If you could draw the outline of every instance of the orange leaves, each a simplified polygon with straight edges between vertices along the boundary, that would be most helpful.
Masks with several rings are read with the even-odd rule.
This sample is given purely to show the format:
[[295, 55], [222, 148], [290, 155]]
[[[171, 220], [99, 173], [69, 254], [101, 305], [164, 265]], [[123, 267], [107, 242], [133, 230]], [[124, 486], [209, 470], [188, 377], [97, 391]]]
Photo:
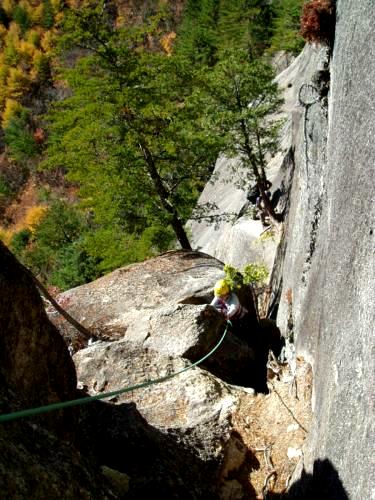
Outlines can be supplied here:
[[304, 5], [301, 20], [301, 28], [300, 32], [303, 38], [310, 42], [325, 43], [329, 43], [334, 39], [335, 19], [335, 6], [333, 0], [312, 0]]

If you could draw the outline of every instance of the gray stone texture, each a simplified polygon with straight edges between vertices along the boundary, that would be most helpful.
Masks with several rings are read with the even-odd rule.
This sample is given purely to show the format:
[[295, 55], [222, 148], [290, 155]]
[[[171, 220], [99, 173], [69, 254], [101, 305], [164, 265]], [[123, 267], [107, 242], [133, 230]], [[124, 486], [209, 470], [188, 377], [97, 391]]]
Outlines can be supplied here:
[[[20, 264], [4, 245], [0, 241], [0, 288], [1, 292], [0, 313], [0, 387], [12, 394], [16, 394], [18, 399], [23, 402], [23, 407], [38, 406], [72, 398], [76, 389], [76, 382], [75, 369], [66, 347], [65, 343], [54, 326], [50, 323], [45, 312], [41, 298], [32, 281]], [[54, 418], [44, 416], [44, 422], [56, 431], [59, 429], [61, 415], [57, 412]], [[2, 407], [1, 413], [16, 409], [9, 407]]]
[[[295, 167], [290, 207], [285, 238], [280, 247], [272, 282], [279, 291], [280, 302], [277, 320], [284, 335], [295, 338], [297, 354], [302, 354], [311, 361], [314, 371], [314, 420], [305, 451], [304, 474], [317, 475], [323, 470], [325, 477], [332, 470], [332, 485], [336, 484], [324, 498], [374, 498], [374, 468], [371, 462], [374, 452], [374, 295], [374, 225], [375, 103], [374, 99], [375, 65], [375, 50], [374, 37], [375, 11], [373, 0], [338, 0], [336, 35], [330, 68], [330, 87], [327, 104], [323, 94], [317, 103], [305, 110], [294, 113]], [[324, 69], [324, 57], [316, 70]], [[320, 91], [317, 79], [312, 81]]]

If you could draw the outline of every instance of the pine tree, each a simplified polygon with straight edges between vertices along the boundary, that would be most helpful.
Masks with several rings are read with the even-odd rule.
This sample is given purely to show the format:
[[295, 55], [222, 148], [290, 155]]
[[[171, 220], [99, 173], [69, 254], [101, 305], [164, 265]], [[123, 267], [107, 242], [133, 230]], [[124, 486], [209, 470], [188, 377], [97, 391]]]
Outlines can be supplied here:
[[149, 226], [171, 227], [182, 248], [191, 248], [184, 226], [201, 189], [212, 171], [220, 146], [220, 140], [209, 136], [203, 124], [202, 109], [191, 104], [189, 100], [193, 77], [190, 61], [144, 50], [141, 43], [145, 35], [145, 30], [114, 29], [104, 10], [72, 12], [65, 26], [67, 33], [64, 42], [84, 47], [91, 52], [90, 56], [83, 57], [76, 67], [64, 73], [73, 91], [73, 96], [55, 105], [49, 116], [50, 132], [45, 166], [62, 166], [67, 168], [69, 178], [81, 184], [81, 195], [103, 219], [110, 213], [128, 234], [141, 233]]
[[280, 217], [275, 213], [266, 195], [267, 185], [266, 165], [269, 158], [276, 153], [279, 145], [278, 136], [282, 121], [275, 119], [275, 115], [279, 112], [282, 101], [277, 85], [273, 80], [274, 76], [273, 68], [260, 60], [250, 60], [247, 50], [229, 50], [210, 74], [203, 77], [205, 81], [207, 96], [206, 108], [211, 117], [212, 133], [223, 134], [226, 140], [224, 151], [230, 156], [238, 156], [241, 160], [242, 164], [248, 167], [249, 180], [255, 180], [261, 193], [267, 212], [275, 221]]

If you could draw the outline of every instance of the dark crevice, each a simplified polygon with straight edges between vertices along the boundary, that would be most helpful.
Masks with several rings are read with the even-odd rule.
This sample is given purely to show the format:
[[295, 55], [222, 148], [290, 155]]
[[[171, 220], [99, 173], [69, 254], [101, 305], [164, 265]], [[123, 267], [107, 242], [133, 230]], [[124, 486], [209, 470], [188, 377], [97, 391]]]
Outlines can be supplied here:
[[312, 258], [315, 252], [317, 235], [318, 230], [321, 216], [322, 208], [322, 199], [323, 198], [319, 197], [315, 205], [314, 210], [314, 215], [311, 224], [310, 234], [309, 239], [309, 248], [305, 262], [303, 271], [302, 276], [302, 282], [305, 283], [306, 279], [306, 273], [310, 270]]

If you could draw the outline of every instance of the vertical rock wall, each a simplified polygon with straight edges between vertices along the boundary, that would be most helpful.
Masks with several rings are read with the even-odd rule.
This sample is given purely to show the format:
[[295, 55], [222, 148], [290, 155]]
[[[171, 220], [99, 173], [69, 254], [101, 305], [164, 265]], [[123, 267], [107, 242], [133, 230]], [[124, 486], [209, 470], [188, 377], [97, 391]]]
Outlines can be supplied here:
[[[374, 433], [373, 399], [374, 393], [374, 296], [375, 268], [374, 263], [375, 95], [375, 47], [374, 38], [375, 12], [373, 0], [338, 0], [335, 44], [330, 65], [330, 86], [327, 108], [324, 89], [327, 74], [326, 67], [311, 80], [318, 100], [294, 118], [296, 168], [293, 183], [291, 203], [284, 243], [280, 248], [279, 262], [273, 277], [280, 299], [277, 321], [284, 334], [295, 337], [297, 354], [303, 354], [311, 361], [314, 369], [314, 419], [305, 454], [303, 479], [299, 486], [308, 485], [303, 497], [320, 498], [374, 498], [374, 475], [371, 457], [373, 453]], [[296, 498], [302, 498], [300, 490]]]
[[[48, 320], [40, 297], [30, 277], [15, 258], [0, 241], [0, 288], [1, 292], [0, 315], [0, 389], [8, 391], [18, 401], [22, 404], [22, 408], [42, 405], [62, 400], [74, 398], [76, 389], [76, 378], [74, 366], [64, 341], [53, 325]], [[46, 417], [45, 423], [49, 421], [56, 430], [59, 426], [59, 420], [57, 412], [52, 418]], [[17, 409], [10, 407], [1, 407], [1, 414]]]

